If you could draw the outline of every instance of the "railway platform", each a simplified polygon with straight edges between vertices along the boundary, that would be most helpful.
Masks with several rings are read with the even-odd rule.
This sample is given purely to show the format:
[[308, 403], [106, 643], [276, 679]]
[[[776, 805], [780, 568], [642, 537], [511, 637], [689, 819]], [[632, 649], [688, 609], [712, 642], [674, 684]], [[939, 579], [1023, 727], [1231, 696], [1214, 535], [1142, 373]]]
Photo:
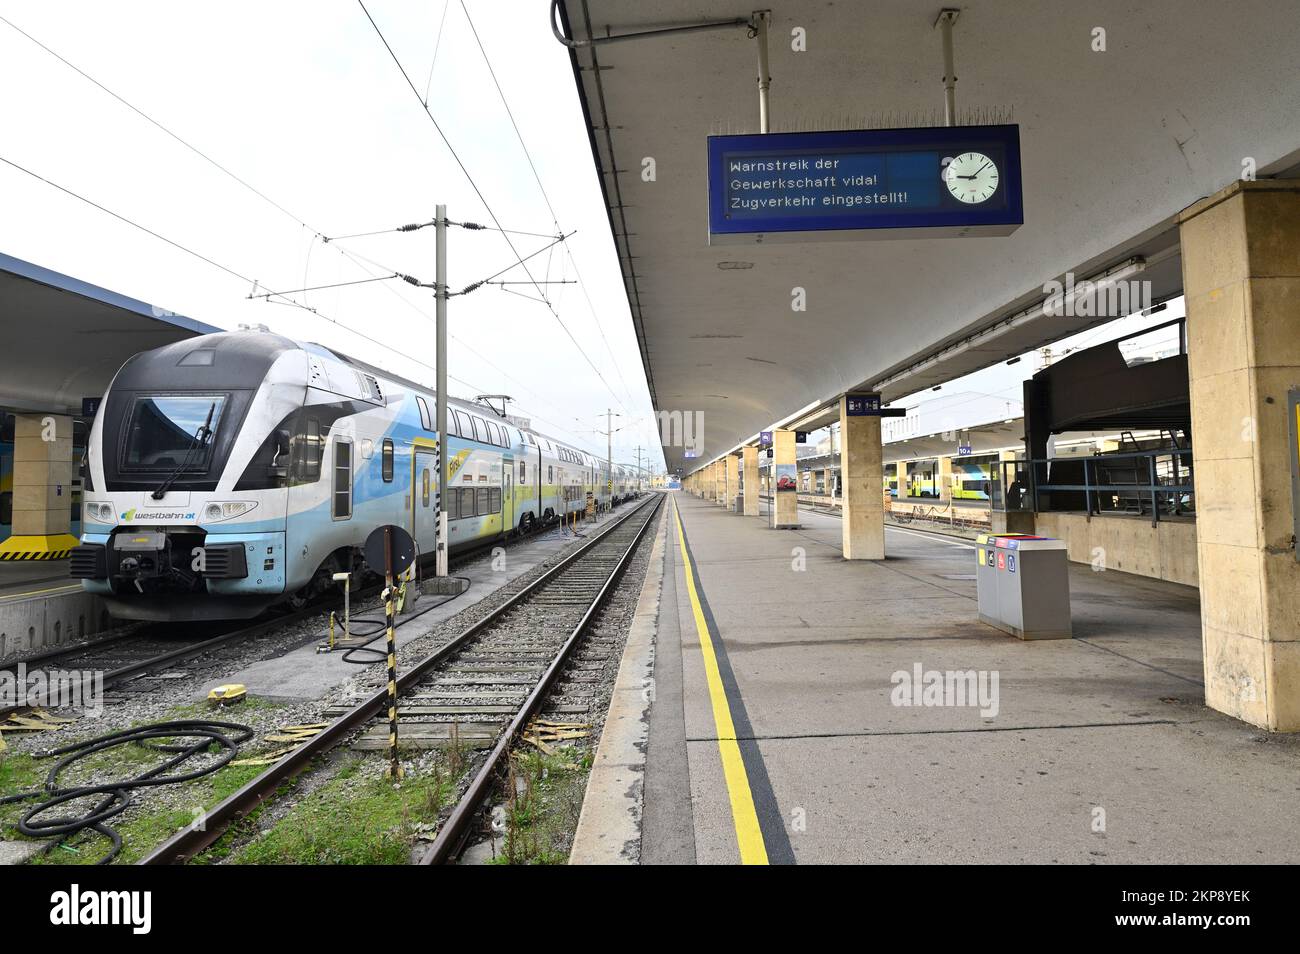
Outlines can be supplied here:
[[[614, 800], [591, 815], [640, 817], [640, 831], [621, 857], [643, 863], [833, 862], [1178, 863], [1293, 862], [1300, 859], [1300, 831], [1281, 820], [1291, 816], [1298, 739], [1258, 730], [1204, 706], [1198, 596], [1193, 588], [1078, 564], [1069, 566], [1075, 639], [1024, 643], [977, 622], [973, 547], [963, 540], [889, 527], [883, 562], [842, 560], [839, 518], [801, 510], [798, 530], [778, 530], [678, 491], [669, 512], [641, 785], [601, 797]], [[967, 700], [926, 694], [930, 673], [973, 672], [979, 689]]]
[[101, 599], [84, 592], [79, 581], [68, 575], [68, 560], [61, 560], [0, 563], [0, 657], [55, 647], [68, 641], [106, 630], [112, 623]]

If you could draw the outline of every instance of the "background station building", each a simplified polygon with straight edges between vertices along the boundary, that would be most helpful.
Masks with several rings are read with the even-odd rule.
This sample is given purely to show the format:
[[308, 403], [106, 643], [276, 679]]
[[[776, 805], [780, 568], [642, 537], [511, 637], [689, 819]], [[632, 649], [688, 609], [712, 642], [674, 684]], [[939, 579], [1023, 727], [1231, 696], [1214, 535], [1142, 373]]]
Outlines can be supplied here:
[[[564, 0], [555, 6], [557, 36], [568, 47], [652, 397], [662, 419], [695, 426], [663, 428], [665, 459], [690, 492], [759, 515], [759, 454], [771, 451], [776, 483], [798, 480], [796, 433], [838, 425], [819, 486], [834, 472], [844, 560], [885, 560], [887, 484], [951, 480], [963, 435], [914, 457], [881, 438], [893, 404], [1125, 317], [1177, 302], [1186, 314], [1170, 323], [1176, 344], [1159, 356], [1130, 363], [1119, 343], [1105, 342], [1052, 363], [1025, 382], [1021, 406], [988, 447], [991, 529], [1049, 534], [1067, 541], [1072, 560], [1088, 562], [1102, 547], [1111, 567], [1199, 586], [1205, 700], [1211, 707], [1267, 729], [1300, 730], [1300, 566], [1296, 561], [1296, 390], [1300, 385], [1300, 140], [1290, 106], [1300, 98], [1300, 71], [1273, 2], [1198, 7], [1104, 1], [1070, 8], [988, 0], [945, 12], [898, 0], [869, 6], [798, 1], [760, 12], [723, 3], [642, 5], [629, 0]], [[827, 216], [758, 212], [752, 203], [834, 193], [818, 184], [818, 160], [872, 142], [885, 151], [936, 149], [955, 169], [910, 181], [914, 194], [984, 182], [990, 164], [962, 158], [992, 140], [1003, 179], [966, 204], [1008, 192], [1006, 215], [952, 219], [828, 222]], [[798, 525], [797, 495], [777, 492], [771, 526]], [[935, 461], [904, 476], [889, 460]], [[910, 201], [897, 186], [875, 198], [902, 207]]]

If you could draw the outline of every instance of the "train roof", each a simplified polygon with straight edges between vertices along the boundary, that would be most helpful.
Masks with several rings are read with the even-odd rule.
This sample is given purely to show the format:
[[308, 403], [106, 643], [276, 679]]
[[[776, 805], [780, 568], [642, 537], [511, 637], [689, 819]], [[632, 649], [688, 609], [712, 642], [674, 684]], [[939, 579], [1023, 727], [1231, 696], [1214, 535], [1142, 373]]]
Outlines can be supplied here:
[[[433, 396], [436, 392], [429, 387], [316, 342], [301, 342], [269, 331], [249, 330], [217, 332], [174, 343], [135, 355], [124, 364], [113, 385], [135, 391], [145, 387], [166, 389], [227, 388], [254, 389], [259, 386], [276, 360], [287, 351], [300, 350], [337, 360], [359, 370], [398, 384], [417, 392]], [[532, 428], [515, 425], [489, 404], [447, 395], [448, 405], [485, 416], [577, 453], [596, 459], [591, 453]]]

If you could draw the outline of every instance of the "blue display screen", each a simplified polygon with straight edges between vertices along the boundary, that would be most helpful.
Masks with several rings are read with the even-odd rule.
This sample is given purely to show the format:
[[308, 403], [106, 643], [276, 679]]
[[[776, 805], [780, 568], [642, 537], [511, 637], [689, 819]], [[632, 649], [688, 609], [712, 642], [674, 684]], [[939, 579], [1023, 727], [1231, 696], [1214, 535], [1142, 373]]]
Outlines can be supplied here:
[[941, 201], [941, 155], [937, 152], [908, 152], [904, 153], [852, 154], [815, 153], [772, 156], [725, 155], [727, 181], [725, 210], [729, 219], [790, 213], [807, 214], [885, 213], [904, 208], [939, 209]]
[[710, 232], [716, 235], [770, 232], [908, 228], [956, 228], [997, 227], [995, 234], [1007, 234], [1023, 222], [1017, 126], [994, 126], [754, 135], [709, 137], [709, 186]]

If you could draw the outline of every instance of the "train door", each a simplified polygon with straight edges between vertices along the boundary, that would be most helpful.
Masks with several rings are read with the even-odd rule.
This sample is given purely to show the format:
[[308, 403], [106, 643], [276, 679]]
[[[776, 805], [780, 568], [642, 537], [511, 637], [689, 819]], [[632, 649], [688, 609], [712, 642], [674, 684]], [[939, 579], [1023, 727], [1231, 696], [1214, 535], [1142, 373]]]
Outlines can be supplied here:
[[412, 534], [417, 542], [420, 554], [424, 555], [434, 553], [436, 548], [437, 522], [437, 473], [438, 461], [436, 449], [423, 446], [415, 446], [413, 454], [412, 509]]
[[502, 492], [502, 533], [510, 533], [516, 526], [515, 515], [514, 489], [515, 483], [514, 460], [507, 456], [503, 462], [502, 473], [503, 477]]

